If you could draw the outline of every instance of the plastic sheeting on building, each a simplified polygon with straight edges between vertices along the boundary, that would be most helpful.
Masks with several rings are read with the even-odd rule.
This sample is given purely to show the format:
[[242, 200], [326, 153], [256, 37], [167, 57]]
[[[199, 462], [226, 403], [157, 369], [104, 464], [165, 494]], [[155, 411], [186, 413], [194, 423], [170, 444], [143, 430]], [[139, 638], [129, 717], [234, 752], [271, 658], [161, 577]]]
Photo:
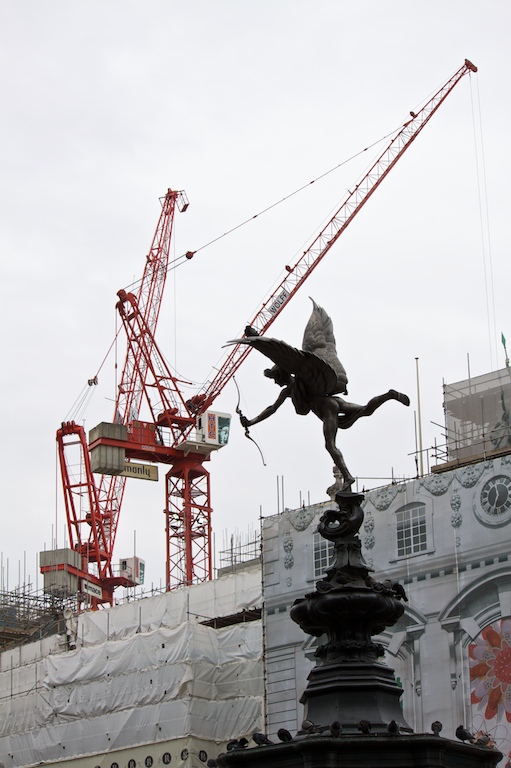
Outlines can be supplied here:
[[186, 588], [129, 603], [102, 611], [88, 612], [80, 615], [77, 624], [74, 628], [77, 643], [81, 645], [91, 645], [108, 640], [123, 638], [138, 632], [147, 632], [163, 626], [171, 628], [190, 620], [199, 622], [218, 617], [229, 616], [262, 604], [262, 591], [260, 569], [241, 572]]
[[170, 593], [100, 612], [81, 614], [75, 627], [78, 647], [73, 651], [58, 652], [54, 645], [48, 654], [28, 654], [30, 661], [16, 665], [13, 654], [0, 665], [0, 752], [7, 768], [62, 760], [191, 736], [219, 744], [262, 728], [263, 687], [262, 632], [260, 620], [232, 625], [218, 630], [199, 624], [205, 617], [229, 615], [261, 604], [260, 573], [251, 572]]

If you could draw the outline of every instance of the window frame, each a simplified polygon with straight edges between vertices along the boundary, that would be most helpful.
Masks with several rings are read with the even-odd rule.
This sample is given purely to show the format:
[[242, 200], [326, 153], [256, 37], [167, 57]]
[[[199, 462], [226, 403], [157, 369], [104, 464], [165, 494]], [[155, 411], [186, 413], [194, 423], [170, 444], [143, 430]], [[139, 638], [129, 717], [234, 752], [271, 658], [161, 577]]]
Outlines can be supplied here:
[[320, 579], [326, 575], [326, 571], [332, 564], [334, 552], [334, 543], [331, 541], [323, 537], [315, 530], [313, 537], [313, 579]]
[[[423, 501], [413, 501], [400, 506], [393, 514], [392, 521], [393, 543], [392, 551], [394, 552], [394, 556], [389, 559], [389, 562], [393, 562], [405, 560], [409, 558], [418, 557], [434, 552], [432, 516], [431, 510], [428, 504]], [[399, 515], [406, 513], [413, 513], [414, 510], [419, 510], [422, 514], [422, 531], [419, 532], [419, 536], [424, 536], [424, 547], [413, 550], [413, 520], [410, 518], [410, 527], [412, 542], [412, 551], [399, 553]]]

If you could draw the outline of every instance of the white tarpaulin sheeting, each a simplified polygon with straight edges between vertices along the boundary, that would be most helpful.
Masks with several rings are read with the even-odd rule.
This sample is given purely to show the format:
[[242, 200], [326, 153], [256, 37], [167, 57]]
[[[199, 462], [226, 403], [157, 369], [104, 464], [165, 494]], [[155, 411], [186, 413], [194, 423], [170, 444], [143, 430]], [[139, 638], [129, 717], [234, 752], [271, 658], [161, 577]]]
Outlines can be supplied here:
[[112, 751], [140, 744], [149, 744], [190, 735], [218, 743], [228, 741], [231, 735], [247, 735], [262, 728], [261, 711], [261, 702], [255, 699], [245, 699], [216, 702], [176, 700], [155, 705], [122, 710], [102, 717], [82, 719], [75, 722], [56, 723], [36, 732], [24, 731], [0, 738], [0, 748], [4, 756], [13, 755], [15, 766], [35, 765], [41, 762], [51, 762], [84, 755]]
[[152, 631], [162, 626], [170, 628], [178, 626], [187, 621], [203, 621], [207, 619], [232, 615], [254, 607], [260, 607], [262, 603], [262, 591], [260, 570], [256, 569], [226, 576], [216, 580], [201, 583], [188, 588], [183, 588], [105, 610], [85, 613], [80, 615], [75, 629], [77, 643], [81, 645], [92, 645], [106, 640], [119, 639], [141, 632]]
[[[196, 623], [204, 617], [236, 614], [242, 610], [261, 605], [259, 576], [252, 573], [222, 579], [222, 588], [213, 582], [176, 593], [170, 593], [105, 611], [81, 615], [78, 622], [85, 642], [74, 650], [58, 653], [58, 644], [46, 655], [29, 654], [16, 665], [12, 655], [0, 665], [0, 755], [12, 755], [8, 765], [25, 766], [189, 736], [220, 742], [251, 733], [262, 727], [263, 686], [262, 629], [260, 620], [232, 625], [218, 630]], [[240, 594], [227, 594], [227, 587], [240, 589]]]
[[[213, 630], [208, 627], [186, 623], [174, 629], [161, 628], [152, 632], [134, 635], [123, 640], [112, 641], [45, 658], [45, 684], [52, 686], [95, 679], [106, 675], [113, 676], [121, 674], [129, 667], [134, 670], [142, 670], [149, 667], [172, 664], [184, 659], [223, 664], [246, 659], [260, 654], [259, 641], [260, 633], [259, 622], [249, 622], [228, 627], [221, 630]], [[222, 639], [220, 649], [218, 641], [220, 634]], [[258, 639], [254, 643], [254, 634]]]

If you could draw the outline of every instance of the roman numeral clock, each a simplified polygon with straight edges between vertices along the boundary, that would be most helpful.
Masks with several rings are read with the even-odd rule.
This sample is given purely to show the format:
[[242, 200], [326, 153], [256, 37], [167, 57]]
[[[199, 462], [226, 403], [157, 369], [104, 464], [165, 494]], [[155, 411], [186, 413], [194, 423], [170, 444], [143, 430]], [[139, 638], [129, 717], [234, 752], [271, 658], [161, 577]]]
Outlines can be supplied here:
[[484, 524], [494, 527], [505, 525], [511, 518], [511, 477], [503, 474], [499, 474], [492, 477], [485, 482], [482, 487], [479, 494], [475, 493], [473, 506], [476, 517]]

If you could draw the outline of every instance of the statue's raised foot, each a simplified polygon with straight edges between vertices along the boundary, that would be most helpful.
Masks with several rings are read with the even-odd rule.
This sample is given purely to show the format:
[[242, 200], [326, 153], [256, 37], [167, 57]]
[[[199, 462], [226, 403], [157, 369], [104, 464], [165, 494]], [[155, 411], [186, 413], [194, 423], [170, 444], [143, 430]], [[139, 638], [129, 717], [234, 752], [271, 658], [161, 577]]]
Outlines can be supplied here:
[[395, 390], [391, 389], [388, 393], [389, 397], [396, 400], [400, 402], [406, 406], [410, 406], [410, 400], [408, 396]]

